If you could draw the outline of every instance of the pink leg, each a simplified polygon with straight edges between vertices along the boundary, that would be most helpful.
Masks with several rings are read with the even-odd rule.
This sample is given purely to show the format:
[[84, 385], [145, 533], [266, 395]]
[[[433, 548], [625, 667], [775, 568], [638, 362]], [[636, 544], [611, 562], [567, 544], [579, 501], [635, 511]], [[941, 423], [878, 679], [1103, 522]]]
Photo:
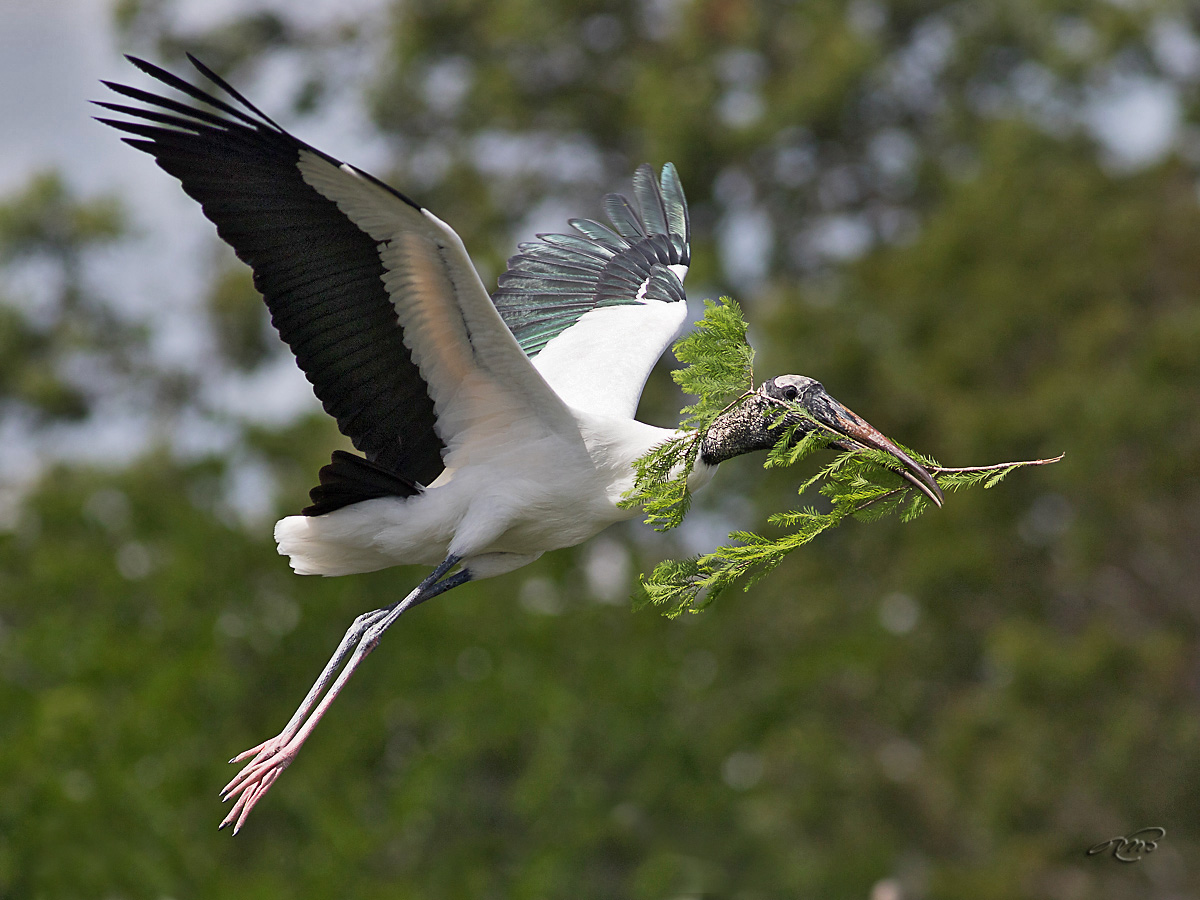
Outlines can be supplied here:
[[[238, 762], [253, 757], [221, 791], [222, 799], [236, 801], [219, 828], [234, 824], [233, 833], [238, 833], [250, 812], [295, 757], [301, 747], [359, 665], [378, 644], [383, 634], [399, 616], [412, 607], [470, 579], [466, 569], [440, 581], [459, 560], [451, 555], [415, 589], [396, 605], [359, 616], [346, 633], [334, 654], [282, 732], [275, 737], [234, 757], [230, 762]], [[330, 687], [329, 682], [353, 647], [353, 653]]]

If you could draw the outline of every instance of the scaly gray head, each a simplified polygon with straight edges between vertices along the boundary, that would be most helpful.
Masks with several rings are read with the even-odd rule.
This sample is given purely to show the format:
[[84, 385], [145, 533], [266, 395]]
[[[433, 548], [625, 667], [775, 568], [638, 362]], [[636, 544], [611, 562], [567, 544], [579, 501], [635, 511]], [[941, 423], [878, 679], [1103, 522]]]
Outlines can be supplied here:
[[930, 473], [897, 447], [893, 442], [864, 420], [828, 394], [819, 382], [806, 376], [782, 375], [764, 382], [757, 391], [715, 419], [702, 439], [700, 459], [710, 466], [748, 452], [770, 449], [790, 426], [796, 425], [799, 438], [817, 426], [798, 411], [803, 409], [816, 420], [844, 437], [832, 443], [833, 447], [844, 450], [868, 447], [884, 451], [894, 457], [903, 467], [901, 474], [939, 507], [942, 503], [942, 493]]

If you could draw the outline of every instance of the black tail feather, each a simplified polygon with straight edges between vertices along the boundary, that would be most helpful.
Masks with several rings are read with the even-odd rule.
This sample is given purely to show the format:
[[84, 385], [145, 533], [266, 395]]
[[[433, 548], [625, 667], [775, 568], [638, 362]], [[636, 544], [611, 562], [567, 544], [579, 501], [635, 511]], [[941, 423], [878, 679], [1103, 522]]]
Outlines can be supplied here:
[[304, 516], [318, 516], [362, 501], [390, 496], [407, 497], [413, 496], [423, 491], [420, 485], [364, 458], [341, 450], [333, 451], [330, 465], [323, 466], [319, 473], [319, 485], [310, 491], [311, 505], [302, 510]]

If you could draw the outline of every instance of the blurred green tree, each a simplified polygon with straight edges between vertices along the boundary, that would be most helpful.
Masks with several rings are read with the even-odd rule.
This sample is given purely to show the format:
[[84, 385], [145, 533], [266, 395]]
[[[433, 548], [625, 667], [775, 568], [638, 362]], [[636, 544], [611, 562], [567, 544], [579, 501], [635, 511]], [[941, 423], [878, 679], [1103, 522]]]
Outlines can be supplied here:
[[[124, 231], [123, 215], [115, 199], [107, 197], [85, 200], [76, 197], [57, 173], [47, 172], [34, 176], [22, 192], [0, 201], [0, 262], [16, 285], [36, 281], [43, 289], [0, 293], [0, 415], [30, 417], [40, 423], [85, 418], [96, 398], [98, 385], [88, 381], [99, 374], [87, 362], [100, 362], [114, 373], [128, 370], [138, 331], [124, 324], [90, 291], [84, 270], [86, 259], [95, 249], [118, 239]], [[35, 269], [40, 270], [41, 278], [20, 277]]]
[[[644, 529], [626, 529], [424, 608], [392, 635], [237, 841], [215, 833], [224, 757], [275, 729], [354, 614], [396, 598], [415, 575], [394, 571], [327, 581], [294, 578], [271, 550], [266, 522], [248, 529], [238, 514], [238, 455], [195, 463], [153, 452], [116, 473], [52, 467], [0, 540], [0, 896], [767, 897], [1172, 897], [1200, 893], [1200, 717], [1197, 640], [1200, 527], [1200, 218], [1188, 135], [1197, 113], [1196, 28], [1173, 4], [841, 3], [400, 3], [330, 29], [293, 14], [254, 15], [200, 35], [178, 27], [174, 2], [127, 0], [119, 11], [125, 40], [160, 59], [192, 48], [246, 85], [266, 61], [294, 61], [296, 115], [323, 114], [361, 90], [394, 162], [386, 176], [451, 222], [492, 276], [519, 236], [597, 211], [598, 193], [623, 185], [636, 162], [674, 160], [690, 196], [696, 234], [693, 297], [731, 293], [746, 305], [762, 370], [811, 373], [883, 429], [953, 465], [1068, 452], [1063, 464], [951, 502], [910, 526], [850, 527], [822, 538], [748, 593], [675, 623], [621, 606], [634, 570], [681, 549]], [[1154, 85], [1174, 100], [1181, 122], [1177, 150], [1142, 164], [1115, 156], [1088, 118], [1126, 83]], [[763, 473], [748, 461], [729, 463], [681, 536], [689, 549], [792, 504], [795, 472]], [[273, 473], [281, 512], [294, 510], [336, 437], [327, 422], [303, 420], [284, 429], [247, 428], [243, 449]], [[261, 364], [261, 313], [231, 275], [212, 302], [223, 354], [247, 368]], [[4, 402], [35, 403], [16, 375], [70, 346], [17, 311], [0, 372]], [[1133, 867], [1083, 855], [1089, 845], [1150, 823], [1168, 829], [1159, 850]], [[681, 403], [667, 378], [656, 379], [642, 404], [649, 419], [669, 422]]]

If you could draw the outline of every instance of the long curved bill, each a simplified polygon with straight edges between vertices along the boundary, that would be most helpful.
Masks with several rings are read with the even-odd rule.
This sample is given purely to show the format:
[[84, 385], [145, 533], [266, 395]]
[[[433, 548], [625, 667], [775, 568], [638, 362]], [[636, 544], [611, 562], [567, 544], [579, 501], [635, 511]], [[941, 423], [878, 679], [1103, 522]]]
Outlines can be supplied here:
[[883, 451], [894, 457], [904, 468], [899, 474], [921, 491], [938, 507], [943, 506], [943, 494], [933, 477], [925, 468], [912, 459], [883, 434], [839, 402], [828, 396], [830, 420], [825, 423], [858, 444]]

